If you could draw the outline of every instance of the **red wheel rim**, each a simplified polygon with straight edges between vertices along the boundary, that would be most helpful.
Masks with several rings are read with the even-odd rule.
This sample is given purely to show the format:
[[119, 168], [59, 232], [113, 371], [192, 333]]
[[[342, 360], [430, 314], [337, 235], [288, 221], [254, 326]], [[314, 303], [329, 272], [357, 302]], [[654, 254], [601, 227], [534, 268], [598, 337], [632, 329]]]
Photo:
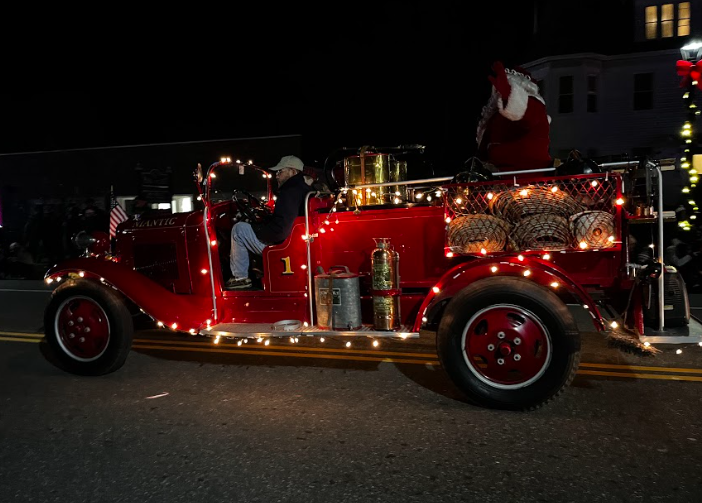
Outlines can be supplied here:
[[538, 317], [523, 307], [502, 304], [488, 307], [479, 311], [469, 320], [463, 333], [461, 343], [464, 353], [464, 358], [471, 372], [479, 379], [490, 386], [501, 389], [515, 389], [527, 386], [540, 378], [549, 366], [552, 355], [552, 344], [549, 332]]
[[69, 298], [62, 302], [57, 311], [54, 327], [58, 342], [66, 354], [78, 361], [89, 362], [98, 359], [106, 350], [110, 339], [110, 328], [107, 316], [102, 307], [90, 297], [77, 296]]

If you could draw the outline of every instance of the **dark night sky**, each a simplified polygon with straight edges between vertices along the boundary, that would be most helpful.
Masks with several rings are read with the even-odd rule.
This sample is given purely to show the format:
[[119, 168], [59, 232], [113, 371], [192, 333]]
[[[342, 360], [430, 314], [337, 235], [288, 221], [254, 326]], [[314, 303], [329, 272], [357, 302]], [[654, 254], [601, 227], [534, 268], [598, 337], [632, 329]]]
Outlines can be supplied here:
[[36, 35], [6, 64], [0, 92], [2, 119], [0, 153], [291, 134], [303, 134], [303, 156], [308, 163], [318, 161], [336, 147], [422, 143], [438, 159], [461, 162], [473, 152], [476, 121], [491, 88], [487, 79], [492, 61], [499, 58], [509, 65], [521, 63], [532, 24], [531, 2], [519, 2], [518, 7], [502, 2], [479, 3], [466, 1], [396, 2], [336, 2], [333, 12], [323, 5], [314, 9], [282, 8], [269, 4], [258, 7], [236, 7], [230, 12], [164, 14], [147, 19], [141, 12], [121, 12], [108, 20], [76, 21], [36, 30]]

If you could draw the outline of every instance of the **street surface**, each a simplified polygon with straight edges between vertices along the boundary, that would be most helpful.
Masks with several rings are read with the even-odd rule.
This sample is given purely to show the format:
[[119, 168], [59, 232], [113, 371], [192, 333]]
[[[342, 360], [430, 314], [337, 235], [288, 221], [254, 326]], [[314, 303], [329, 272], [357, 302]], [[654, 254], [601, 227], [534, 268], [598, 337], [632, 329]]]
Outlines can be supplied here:
[[607, 347], [601, 334], [584, 332], [581, 369], [572, 386], [562, 395], [536, 412], [520, 413], [482, 409], [463, 402], [437, 362], [432, 332], [422, 333], [421, 339], [402, 342], [383, 341], [377, 349], [365, 338], [346, 348], [343, 340], [273, 340], [269, 347], [253, 342], [240, 346], [225, 340], [218, 345], [203, 337], [183, 336], [167, 330], [140, 330], [125, 366], [113, 374], [95, 378], [76, 377], [54, 368], [41, 354], [42, 311], [49, 292], [40, 282], [0, 282], [0, 502], [5, 502], [381, 502], [419, 501], [532, 502], [702, 502], [702, 347], [695, 345], [658, 346], [662, 352], [654, 357], [639, 357]]

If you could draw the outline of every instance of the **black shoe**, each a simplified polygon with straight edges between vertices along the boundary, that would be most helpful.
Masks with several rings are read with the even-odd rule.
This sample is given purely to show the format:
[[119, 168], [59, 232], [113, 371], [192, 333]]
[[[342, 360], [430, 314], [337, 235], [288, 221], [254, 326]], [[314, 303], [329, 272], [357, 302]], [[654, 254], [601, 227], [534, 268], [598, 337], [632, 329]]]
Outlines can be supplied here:
[[226, 282], [225, 289], [230, 290], [236, 290], [247, 289], [252, 287], [252, 283], [251, 279], [247, 278], [242, 278], [236, 279], [232, 277]]

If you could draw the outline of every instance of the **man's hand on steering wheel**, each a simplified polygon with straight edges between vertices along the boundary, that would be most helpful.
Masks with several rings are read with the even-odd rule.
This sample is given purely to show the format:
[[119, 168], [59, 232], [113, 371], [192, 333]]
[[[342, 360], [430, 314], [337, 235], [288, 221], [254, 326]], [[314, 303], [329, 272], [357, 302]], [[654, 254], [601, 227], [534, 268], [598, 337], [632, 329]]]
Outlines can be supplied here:
[[247, 221], [251, 223], [255, 223], [263, 221], [271, 214], [271, 210], [260, 202], [254, 195], [247, 191], [239, 189], [235, 189], [232, 195], [232, 200], [237, 204], [237, 211], [243, 216], [242, 221]]

